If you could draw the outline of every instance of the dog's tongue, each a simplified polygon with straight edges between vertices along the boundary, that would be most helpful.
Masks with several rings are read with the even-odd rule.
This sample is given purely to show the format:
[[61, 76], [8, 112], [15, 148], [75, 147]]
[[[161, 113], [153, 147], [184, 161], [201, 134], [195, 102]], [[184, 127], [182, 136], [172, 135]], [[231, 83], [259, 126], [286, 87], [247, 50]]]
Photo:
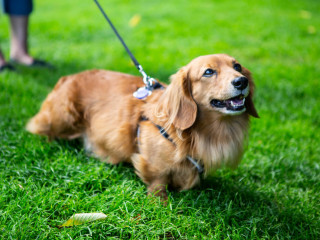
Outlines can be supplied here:
[[233, 107], [245, 105], [244, 104], [245, 99], [244, 98], [242, 99], [238, 98], [234, 98], [232, 99], [226, 100], [227, 107], [228, 106], [230, 107], [231, 106]]
[[245, 99], [238, 99], [240, 98], [231, 100], [232, 101], [234, 105], [242, 105], [244, 100]]

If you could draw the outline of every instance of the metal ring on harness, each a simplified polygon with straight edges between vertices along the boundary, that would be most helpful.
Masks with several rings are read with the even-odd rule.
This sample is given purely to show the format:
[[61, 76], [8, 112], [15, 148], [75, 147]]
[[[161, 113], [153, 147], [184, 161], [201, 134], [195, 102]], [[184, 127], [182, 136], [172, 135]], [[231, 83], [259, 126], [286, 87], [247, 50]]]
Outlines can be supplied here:
[[157, 83], [157, 81], [153, 78], [147, 75], [144, 71], [141, 65], [139, 65], [138, 68], [139, 72], [141, 73], [143, 77], [143, 81], [148, 89], [151, 90], [153, 90], [153, 83]]

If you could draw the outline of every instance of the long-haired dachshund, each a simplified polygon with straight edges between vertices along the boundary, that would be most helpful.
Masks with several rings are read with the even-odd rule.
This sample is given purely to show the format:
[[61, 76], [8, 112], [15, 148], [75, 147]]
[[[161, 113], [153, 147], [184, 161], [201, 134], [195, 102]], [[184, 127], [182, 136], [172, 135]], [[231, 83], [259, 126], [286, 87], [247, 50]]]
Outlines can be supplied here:
[[27, 126], [27, 130], [33, 133], [47, 136], [51, 139], [58, 138], [72, 139], [82, 137], [88, 150], [92, 151], [94, 155], [109, 163], [116, 164], [124, 161], [132, 163], [138, 175], [148, 186], [148, 191], [166, 197], [166, 185], [182, 190], [189, 189], [199, 183], [199, 171], [204, 170], [204, 174], [208, 175], [223, 166], [236, 167], [241, 159], [246, 142], [249, 124], [249, 116], [259, 117], [252, 101], [254, 86], [249, 70], [240, 65], [234, 58], [224, 54], [217, 54], [197, 57], [171, 77], [171, 83], [164, 88], [156, 90], [143, 101], [133, 97], [133, 92], [144, 86], [142, 78], [117, 72], [101, 70], [91, 70], [61, 78], [43, 103], [39, 113], [30, 120]]

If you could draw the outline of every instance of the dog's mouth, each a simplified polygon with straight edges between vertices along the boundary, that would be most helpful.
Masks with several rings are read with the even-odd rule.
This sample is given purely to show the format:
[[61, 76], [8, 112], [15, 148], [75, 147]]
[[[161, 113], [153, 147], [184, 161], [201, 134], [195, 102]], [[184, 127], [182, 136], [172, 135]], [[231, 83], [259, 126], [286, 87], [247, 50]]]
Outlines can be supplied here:
[[226, 100], [220, 100], [214, 99], [210, 101], [210, 103], [212, 107], [221, 108], [226, 108], [227, 110], [236, 112], [241, 111], [245, 108], [245, 96], [241, 94], [237, 96]]

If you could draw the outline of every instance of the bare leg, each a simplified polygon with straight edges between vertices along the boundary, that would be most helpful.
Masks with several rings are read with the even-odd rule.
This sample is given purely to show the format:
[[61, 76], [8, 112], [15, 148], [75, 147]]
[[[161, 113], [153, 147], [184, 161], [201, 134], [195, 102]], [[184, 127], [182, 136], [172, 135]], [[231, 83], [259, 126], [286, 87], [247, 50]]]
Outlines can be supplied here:
[[10, 21], [11, 45], [10, 58], [20, 63], [25, 64], [32, 64], [33, 60], [33, 58], [29, 55], [28, 50], [28, 24], [29, 16], [18, 16], [10, 15]]

